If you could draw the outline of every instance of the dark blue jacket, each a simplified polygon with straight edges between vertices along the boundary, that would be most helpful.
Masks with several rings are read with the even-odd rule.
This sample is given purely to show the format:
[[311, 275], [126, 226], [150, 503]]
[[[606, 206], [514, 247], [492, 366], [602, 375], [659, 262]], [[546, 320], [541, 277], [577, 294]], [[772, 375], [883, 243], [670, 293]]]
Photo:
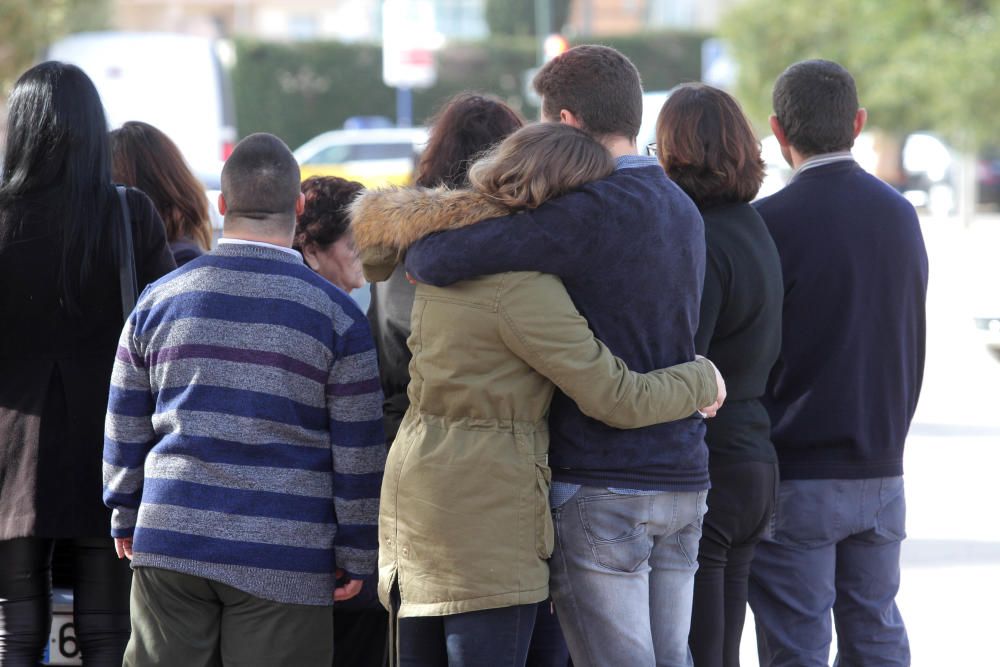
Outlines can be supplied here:
[[[538, 271], [560, 275], [572, 300], [600, 339], [633, 370], [645, 372], [692, 360], [705, 262], [704, 228], [700, 214], [688, 197], [655, 165], [624, 169], [531, 211], [428, 237], [408, 249], [406, 269], [420, 281], [440, 286], [475, 277], [509, 271]], [[552, 404], [549, 421], [551, 433], [550, 462], [555, 480], [591, 485], [664, 490], [700, 490], [708, 488], [707, 449], [704, 443], [704, 423], [697, 417], [640, 429], [619, 431], [583, 415], [572, 400], [557, 392]]]
[[923, 375], [925, 347], [925, 299], [929, 264], [915, 209], [894, 190], [849, 160], [803, 170], [786, 188], [756, 204], [776, 244], [782, 264], [784, 291], [782, 347], [763, 399], [772, 420], [772, 439], [777, 451], [783, 479], [871, 478], [902, 475], [903, 444], [916, 406]]

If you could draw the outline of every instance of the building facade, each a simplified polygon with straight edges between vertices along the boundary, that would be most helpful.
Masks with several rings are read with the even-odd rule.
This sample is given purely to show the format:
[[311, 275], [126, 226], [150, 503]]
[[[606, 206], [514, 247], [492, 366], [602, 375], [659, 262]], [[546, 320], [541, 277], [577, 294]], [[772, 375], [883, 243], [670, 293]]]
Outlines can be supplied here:
[[[328, 39], [375, 42], [381, 39], [382, 0], [116, 0], [114, 13], [117, 29], [127, 30], [179, 32], [221, 37], [242, 35], [281, 41]], [[572, 0], [569, 19], [563, 30], [566, 34], [579, 37], [625, 34], [663, 28], [713, 30], [726, 10], [741, 0]], [[474, 40], [488, 36], [489, 30], [486, 20], [486, 0], [414, 0], [433, 4], [437, 31], [443, 38]]]
[[[219, 37], [248, 36], [281, 41], [327, 39], [375, 42], [381, 39], [382, 0], [116, 0], [114, 13], [117, 29], [125, 30], [182, 32]], [[437, 31], [447, 38], [477, 39], [489, 35], [485, 17], [485, 0], [422, 0], [433, 4]]]
[[566, 32], [578, 36], [593, 36], [625, 34], [661, 29], [696, 30], [713, 31], [725, 12], [741, 0], [573, 0]]

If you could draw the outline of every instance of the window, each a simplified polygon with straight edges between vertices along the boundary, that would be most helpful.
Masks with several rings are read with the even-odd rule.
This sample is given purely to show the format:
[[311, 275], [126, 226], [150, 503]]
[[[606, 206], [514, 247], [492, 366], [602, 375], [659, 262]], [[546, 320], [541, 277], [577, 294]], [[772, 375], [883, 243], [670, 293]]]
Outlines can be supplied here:
[[350, 152], [350, 146], [341, 144], [328, 147], [320, 151], [312, 157], [305, 161], [305, 164], [337, 164], [347, 160]]
[[410, 143], [380, 143], [376, 144], [363, 144], [352, 146], [351, 157], [352, 160], [375, 160], [398, 159], [408, 159], [415, 155], [415, 147]]
[[485, 18], [484, 0], [437, 0], [435, 14], [437, 31], [447, 37], [465, 39], [485, 38], [489, 33]]
[[311, 158], [305, 161], [305, 164], [314, 165], [337, 164], [353, 161], [387, 160], [394, 159], [409, 159], [415, 156], [417, 152], [412, 142], [399, 143], [340, 144], [330, 146], [320, 151]]

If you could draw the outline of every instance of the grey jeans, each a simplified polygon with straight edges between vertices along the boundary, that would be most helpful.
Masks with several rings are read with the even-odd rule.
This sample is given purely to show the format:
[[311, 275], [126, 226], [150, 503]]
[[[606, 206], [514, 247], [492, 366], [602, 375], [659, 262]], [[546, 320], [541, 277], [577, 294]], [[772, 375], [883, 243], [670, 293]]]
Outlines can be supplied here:
[[575, 667], [605, 667], [609, 665], [689, 667], [692, 663], [688, 643], [694, 580], [707, 492], [665, 492], [652, 495], [627, 495], [585, 485], [563, 505], [552, 508], [557, 540], [550, 564], [550, 589]]

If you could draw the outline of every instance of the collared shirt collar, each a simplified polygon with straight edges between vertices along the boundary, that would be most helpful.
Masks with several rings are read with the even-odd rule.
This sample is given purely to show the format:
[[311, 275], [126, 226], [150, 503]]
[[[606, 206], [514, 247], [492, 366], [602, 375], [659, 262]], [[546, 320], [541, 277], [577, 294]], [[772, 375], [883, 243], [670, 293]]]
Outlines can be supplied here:
[[629, 155], [623, 155], [616, 158], [616, 170], [620, 170], [630, 168], [639, 168], [653, 166], [660, 166], [657, 157], [641, 155]]
[[218, 240], [219, 245], [227, 244], [248, 245], [263, 247], [282, 251], [295, 257], [300, 261], [303, 261], [301, 253], [291, 248], [264, 242], [253, 241], [249, 240], [224, 237]]
[[789, 179], [788, 183], [793, 182], [803, 172], [810, 169], [844, 161], [854, 161], [853, 155], [850, 150], [821, 154], [812, 156], [805, 160], [793, 173]]

